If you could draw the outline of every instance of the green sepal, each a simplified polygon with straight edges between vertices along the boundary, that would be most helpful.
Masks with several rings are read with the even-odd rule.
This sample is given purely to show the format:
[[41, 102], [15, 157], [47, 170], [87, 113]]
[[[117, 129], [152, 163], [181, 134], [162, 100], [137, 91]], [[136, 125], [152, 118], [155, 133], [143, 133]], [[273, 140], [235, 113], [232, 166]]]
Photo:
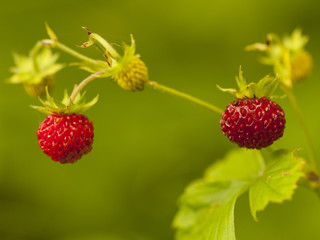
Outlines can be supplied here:
[[88, 41], [84, 43], [79, 47], [84, 48], [85, 48], [89, 47], [93, 45], [100, 51], [105, 58], [105, 60], [111, 68], [114, 62], [119, 56], [118, 54], [113, 48], [104, 38], [99, 35], [95, 33], [93, 33], [86, 27], [81, 27], [84, 29], [88, 32], [89, 37], [89, 41]]
[[109, 66], [105, 61], [97, 60], [96, 62], [99, 64], [93, 64], [89, 62], [76, 62], [70, 63], [70, 66], [76, 66], [83, 70], [88, 72], [90, 73], [94, 73], [98, 72], [102, 70], [105, 70], [105, 73], [98, 76], [97, 77], [103, 78], [108, 77], [112, 74], [108, 71], [110, 71], [110, 67]]
[[131, 40], [131, 45], [127, 45], [126, 43], [123, 43], [124, 51], [123, 56], [118, 59], [117, 63], [109, 72], [110, 76], [118, 74], [118, 73], [123, 71], [123, 69], [134, 59], [132, 58], [138, 57], [139, 59], [140, 55], [136, 54], [135, 55], [136, 48], [136, 44], [132, 34], [131, 36], [130, 34]]
[[267, 65], [272, 65], [276, 74], [279, 74], [280, 81], [284, 87], [288, 89], [292, 88], [292, 81], [295, 81], [292, 78], [292, 71], [291, 67], [292, 61], [295, 56], [299, 56], [300, 53], [304, 51], [305, 46], [309, 39], [307, 36], [303, 35], [301, 29], [296, 28], [291, 35], [287, 35], [282, 38], [275, 34], [268, 34], [267, 36], [266, 43], [257, 43], [247, 46], [244, 50], [250, 51], [255, 50], [265, 52], [265, 56], [260, 57], [260, 63]]
[[300, 28], [296, 28], [291, 35], [287, 35], [282, 38], [275, 34], [271, 33], [267, 34], [266, 43], [256, 43], [246, 46], [245, 49], [247, 51], [254, 51], [254, 50], [262, 52], [266, 52], [266, 56], [261, 58], [260, 57], [260, 62], [267, 65], [276, 65], [279, 61], [282, 62], [282, 59], [286, 53], [287, 50], [289, 50], [290, 54], [294, 55], [303, 50], [309, 39], [308, 36], [302, 34], [302, 30]]
[[239, 72], [239, 77], [236, 77], [236, 80], [239, 90], [234, 89], [230, 88], [221, 88], [221, 87], [217, 85], [217, 86], [221, 91], [230, 93], [238, 98], [242, 99], [243, 98], [251, 98], [258, 97], [256, 98], [265, 97], [271, 97], [271, 96], [277, 89], [279, 85], [279, 78], [277, 77], [272, 77], [268, 75], [263, 78], [257, 83], [251, 83], [247, 84], [246, 80], [244, 79], [242, 69], [240, 65]]
[[20, 55], [16, 53], [13, 54], [13, 58], [14, 60], [15, 66], [10, 69], [11, 72], [14, 73], [7, 81], [7, 82], [15, 84], [20, 84], [24, 83], [29, 84], [37, 84], [41, 83], [44, 78], [54, 75], [63, 68], [66, 66], [64, 64], [56, 63], [59, 57], [59, 55], [55, 53], [52, 53], [51, 49], [47, 47], [43, 47], [39, 44], [36, 44], [30, 52], [29, 56]]
[[58, 42], [58, 39], [56, 35], [52, 29], [50, 27], [46, 21], [45, 23], [45, 27], [48, 35], [53, 42], [52, 46], [56, 45], [54, 44]]
[[302, 35], [302, 31], [300, 28], [296, 28], [292, 33], [291, 36], [285, 36], [283, 39], [283, 45], [289, 49], [294, 52], [297, 52], [303, 49], [309, 40], [309, 37], [305, 35]]
[[[100, 95], [98, 95], [89, 102], [85, 102], [85, 92], [81, 94], [80, 92], [76, 95], [75, 99], [68, 104], [70, 97], [66, 89], [62, 101], [58, 101], [51, 97], [47, 88], [46, 89], [46, 100], [44, 100], [40, 98], [39, 99], [43, 106], [29, 106], [43, 113], [48, 114], [69, 115], [75, 113], [75, 114], [79, 114], [85, 112], [95, 104], [97, 103], [99, 96]], [[76, 85], [75, 88], [77, 87]]]
[[[127, 45], [126, 43], [123, 43], [124, 51], [123, 56], [117, 55], [117, 58], [112, 60], [112, 64], [110, 67], [107, 62], [103, 61], [99, 61], [99, 65], [93, 65], [89, 63], [83, 62], [76, 63], [72, 63], [72, 65], [77, 66], [78, 66], [82, 69], [91, 73], [93, 73], [97, 72], [101, 70], [105, 70], [105, 73], [98, 76], [98, 77], [103, 78], [113, 76], [123, 71], [123, 70], [127, 65], [130, 61], [131, 62], [134, 57], [140, 57], [139, 55], [135, 53], [136, 49], [136, 44], [134, 39], [132, 35], [130, 35], [131, 39], [131, 45]], [[89, 37], [90, 36], [94, 36], [92, 37], [96, 42], [98, 38], [99, 39], [100, 47], [102, 46], [102, 43], [107, 47], [109, 43], [108, 43], [98, 35], [94, 33], [90, 33]], [[113, 55], [111, 50], [110, 52], [112, 55], [112, 59], [114, 54]], [[93, 41], [93, 40], [89, 40], [89, 42], [94, 42]], [[89, 46], [94, 45], [90, 43]], [[86, 46], [81, 46], [84, 47]]]

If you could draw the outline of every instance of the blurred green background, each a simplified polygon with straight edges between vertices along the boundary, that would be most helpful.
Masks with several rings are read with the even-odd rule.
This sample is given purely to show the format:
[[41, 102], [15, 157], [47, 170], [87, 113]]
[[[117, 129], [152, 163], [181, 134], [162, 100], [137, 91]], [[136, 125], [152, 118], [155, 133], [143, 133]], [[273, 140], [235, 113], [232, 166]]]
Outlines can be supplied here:
[[[295, 91], [302, 107], [318, 156], [320, 144], [319, 103], [316, 98], [320, 88], [320, 45], [319, 16], [320, 4], [318, 0], [278, 1], [235, 0], [229, 1], [200, 0], [196, 1], [178, 0], [149, 1], [145, 0], [90, 0], [59, 0], [33, 1], [11, 0], [2, 3], [0, 10], [1, 42], [0, 75], [0, 133], [0, 239], [11, 240], [124, 240], [128, 239], [151, 240], [173, 239], [174, 232], [170, 224], [177, 209], [177, 199], [189, 182], [201, 176], [205, 168], [232, 148], [237, 147], [221, 134], [218, 117], [205, 109], [175, 97], [157, 92], [149, 88], [142, 92], [131, 93], [123, 90], [108, 80], [98, 79], [87, 87], [88, 95], [92, 97], [100, 93], [100, 102], [86, 114], [95, 122], [95, 140], [92, 152], [73, 165], [63, 165], [53, 162], [39, 149], [35, 132], [45, 116], [30, 108], [28, 104], [38, 104], [38, 100], [28, 97], [21, 86], [5, 84], [4, 80], [10, 76], [8, 70], [13, 64], [11, 52], [27, 54], [36, 41], [46, 37], [43, 23], [47, 20], [62, 42], [74, 48], [87, 40], [87, 34], [80, 27], [85, 26], [107, 38], [112, 43], [129, 42], [129, 33], [133, 34], [137, 43], [137, 49], [148, 66], [151, 79], [194, 95], [223, 107], [234, 98], [217, 90], [216, 84], [226, 87], [235, 87], [234, 77], [241, 63], [246, 78], [250, 81], [256, 81], [273, 70], [256, 62], [259, 54], [243, 52], [247, 44], [264, 40], [267, 32], [289, 33], [299, 25], [310, 38], [307, 48], [314, 56], [315, 66], [312, 77], [306, 82], [295, 87]], [[237, 203], [235, 215], [237, 239], [320, 239], [320, 204], [316, 195], [300, 187], [292, 200], [282, 205], [272, 204], [264, 212], [259, 214], [260, 223], [255, 223], [250, 215], [247, 195], [242, 196]], [[284, 137], [275, 143], [275, 147], [305, 148], [303, 136], [288, 100], [278, 100], [287, 114], [287, 125]], [[54, 97], [62, 97], [64, 87], [70, 89], [89, 74], [72, 67], [58, 73]], [[92, 48], [79, 51], [94, 57], [102, 57]], [[62, 53], [59, 61], [70, 61], [75, 59]]]

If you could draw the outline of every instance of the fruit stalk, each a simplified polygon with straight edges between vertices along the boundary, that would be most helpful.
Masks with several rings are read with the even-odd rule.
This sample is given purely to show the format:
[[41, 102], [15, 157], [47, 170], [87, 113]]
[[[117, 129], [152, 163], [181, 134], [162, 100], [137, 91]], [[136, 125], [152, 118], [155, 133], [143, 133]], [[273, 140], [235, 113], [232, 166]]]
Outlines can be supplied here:
[[66, 105], [67, 109], [68, 107], [69, 106], [71, 102], [73, 102], [78, 93], [83, 89], [85, 85], [86, 85], [97, 77], [105, 72], [105, 70], [102, 70], [92, 74], [82, 81], [73, 91]]
[[292, 89], [289, 89], [285, 87], [283, 87], [283, 89], [287, 95], [292, 106], [297, 117], [303, 132], [305, 138], [308, 154], [312, 165], [317, 174], [318, 172], [317, 164], [315, 156], [315, 152], [313, 146], [311, 138], [308, 131], [307, 126], [304, 120], [303, 115], [296, 99], [293, 93]]
[[223, 110], [209, 103], [199, 99], [190, 95], [176, 90], [169, 87], [165, 86], [153, 81], [148, 82], [148, 83], [153, 89], [169, 93], [176, 96], [183, 98], [202, 106], [218, 114], [221, 116], [223, 112]]
[[54, 41], [50, 39], [46, 39], [39, 42], [44, 46], [48, 46], [56, 48], [78, 59], [91, 64], [100, 66], [98, 61], [97, 61], [82, 54], [74, 50], [63, 44], [59, 42], [54, 42]]
[[[160, 91], [169, 93], [188, 100], [204, 107], [220, 115], [220, 117], [223, 112], [223, 110], [209, 103], [199, 99], [190, 95], [154, 82], [147, 82], [152, 88]], [[98, 61], [88, 57], [74, 50], [59, 42], [52, 39], [48, 39], [40, 41], [43, 45], [54, 47], [81, 60], [88, 63], [95, 65], [99, 67], [105, 68], [105, 65], [102, 66]], [[102, 48], [111, 53], [113, 57], [117, 57], [120, 55], [116, 51], [106, 40], [102, 38], [98, 35], [95, 35], [88, 30], [89, 29], [84, 28], [89, 32], [90, 40], [97, 44], [98, 41]], [[79, 85], [74, 91], [71, 96], [67, 104], [67, 106], [72, 102], [79, 91], [88, 83], [94, 79], [99, 75], [105, 71], [103, 70], [95, 73], [91, 75], [86, 79], [82, 82]], [[90, 45], [93, 43], [86, 43]]]

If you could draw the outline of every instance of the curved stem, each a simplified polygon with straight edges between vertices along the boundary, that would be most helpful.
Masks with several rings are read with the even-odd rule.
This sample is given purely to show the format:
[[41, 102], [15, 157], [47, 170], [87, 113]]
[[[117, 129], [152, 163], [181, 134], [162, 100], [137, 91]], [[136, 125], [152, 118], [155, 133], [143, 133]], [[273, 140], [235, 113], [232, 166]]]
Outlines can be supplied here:
[[314, 166], [313, 167], [317, 174], [318, 172], [317, 163], [316, 161], [314, 148], [313, 147], [311, 138], [308, 131], [307, 126], [304, 120], [303, 115], [296, 99], [293, 93], [292, 89], [288, 89], [287, 87], [283, 87], [283, 89], [287, 95], [293, 108], [298, 119], [300, 123], [305, 139], [307, 147], [308, 154], [310, 158], [312, 166]]
[[176, 90], [166, 86], [160, 84], [152, 81], [147, 83], [154, 89], [172, 94], [173, 95], [183, 98], [202, 106], [220, 115], [221, 116], [223, 112], [223, 110], [209, 103], [199, 99], [190, 95]]
[[97, 77], [105, 72], [105, 70], [102, 70], [92, 74], [82, 81], [73, 91], [66, 105], [67, 109], [68, 107], [69, 106], [71, 102], [73, 102], [78, 93], [83, 89], [85, 85], [86, 85]]

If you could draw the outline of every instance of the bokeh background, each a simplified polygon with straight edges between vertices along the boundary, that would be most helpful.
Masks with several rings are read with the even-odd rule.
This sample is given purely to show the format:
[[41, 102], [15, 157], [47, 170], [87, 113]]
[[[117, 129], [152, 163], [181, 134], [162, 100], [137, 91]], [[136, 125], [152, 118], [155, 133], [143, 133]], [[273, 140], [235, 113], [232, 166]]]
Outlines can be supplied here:
[[[227, 87], [235, 87], [234, 77], [241, 63], [246, 77], [249, 81], [256, 81], [272, 71], [270, 67], [259, 65], [257, 53], [246, 53], [243, 49], [248, 44], [264, 40], [267, 32], [289, 33], [299, 25], [310, 38], [308, 49], [314, 56], [315, 66], [312, 77], [306, 82], [295, 87], [295, 91], [305, 116], [318, 157], [320, 157], [319, 124], [320, 57], [319, 0], [222, 1], [200, 0], [196, 1], [180, 0], [149, 1], [145, 0], [90, 0], [58, 0], [34, 1], [10, 0], [2, 3], [0, 10], [1, 43], [0, 74], [0, 189], [0, 240], [156, 240], [173, 239], [174, 233], [171, 223], [177, 208], [177, 199], [189, 182], [201, 176], [206, 167], [235, 147], [220, 132], [219, 119], [216, 115], [194, 104], [148, 88], [141, 92], [131, 93], [121, 89], [107, 79], [96, 80], [87, 87], [88, 95], [92, 97], [99, 93], [101, 98], [96, 106], [86, 113], [94, 121], [95, 139], [93, 151], [74, 165], [62, 165], [54, 162], [39, 150], [35, 133], [44, 116], [29, 107], [30, 104], [38, 104], [38, 100], [28, 97], [21, 86], [5, 84], [4, 80], [10, 76], [8, 69], [13, 65], [11, 52], [27, 54], [36, 41], [45, 38], [44, 22], [48, 21], [62, 42], [73, 48], [87, 40], [87, 34], [80, 27], [85, 26], [107, 38], [112, 43], [129, 42], [129, 34], [133, 33], [137, 43], [137, 50], [147, 64], [151, 79], [194, 95], [224, 108], [232, 97], [217, 90], [216, 84]], [[320, 239], [320, 203], [314, 193], [300, 187], [292, 200], [281, 205], [271, 204], [264, 212], [259, 214], [260, 223], [255, 223], [250, 215], [247, 195], [242, 196], [237, 203], [235, 215], [237, 239], [280, 239]], [[304, 148], [305, 144], [297, 121], [287, 99], [277, 101], [283, 106], [287, 116], [287, 125], [284, 137], [275, 143], [275, 147]], [[54, 96], [58, 98], [62, 96], [64, 88], [70, 89], [88, 75], [74, 67], [58, 72]], [[99, 53], [92, 48], [79, 51], [100, 59]], [[75, 59], [62, 53], [60, 61], [71, 61]], [[301, 156], [306, 156], [305, 151], [300, 151]]]

